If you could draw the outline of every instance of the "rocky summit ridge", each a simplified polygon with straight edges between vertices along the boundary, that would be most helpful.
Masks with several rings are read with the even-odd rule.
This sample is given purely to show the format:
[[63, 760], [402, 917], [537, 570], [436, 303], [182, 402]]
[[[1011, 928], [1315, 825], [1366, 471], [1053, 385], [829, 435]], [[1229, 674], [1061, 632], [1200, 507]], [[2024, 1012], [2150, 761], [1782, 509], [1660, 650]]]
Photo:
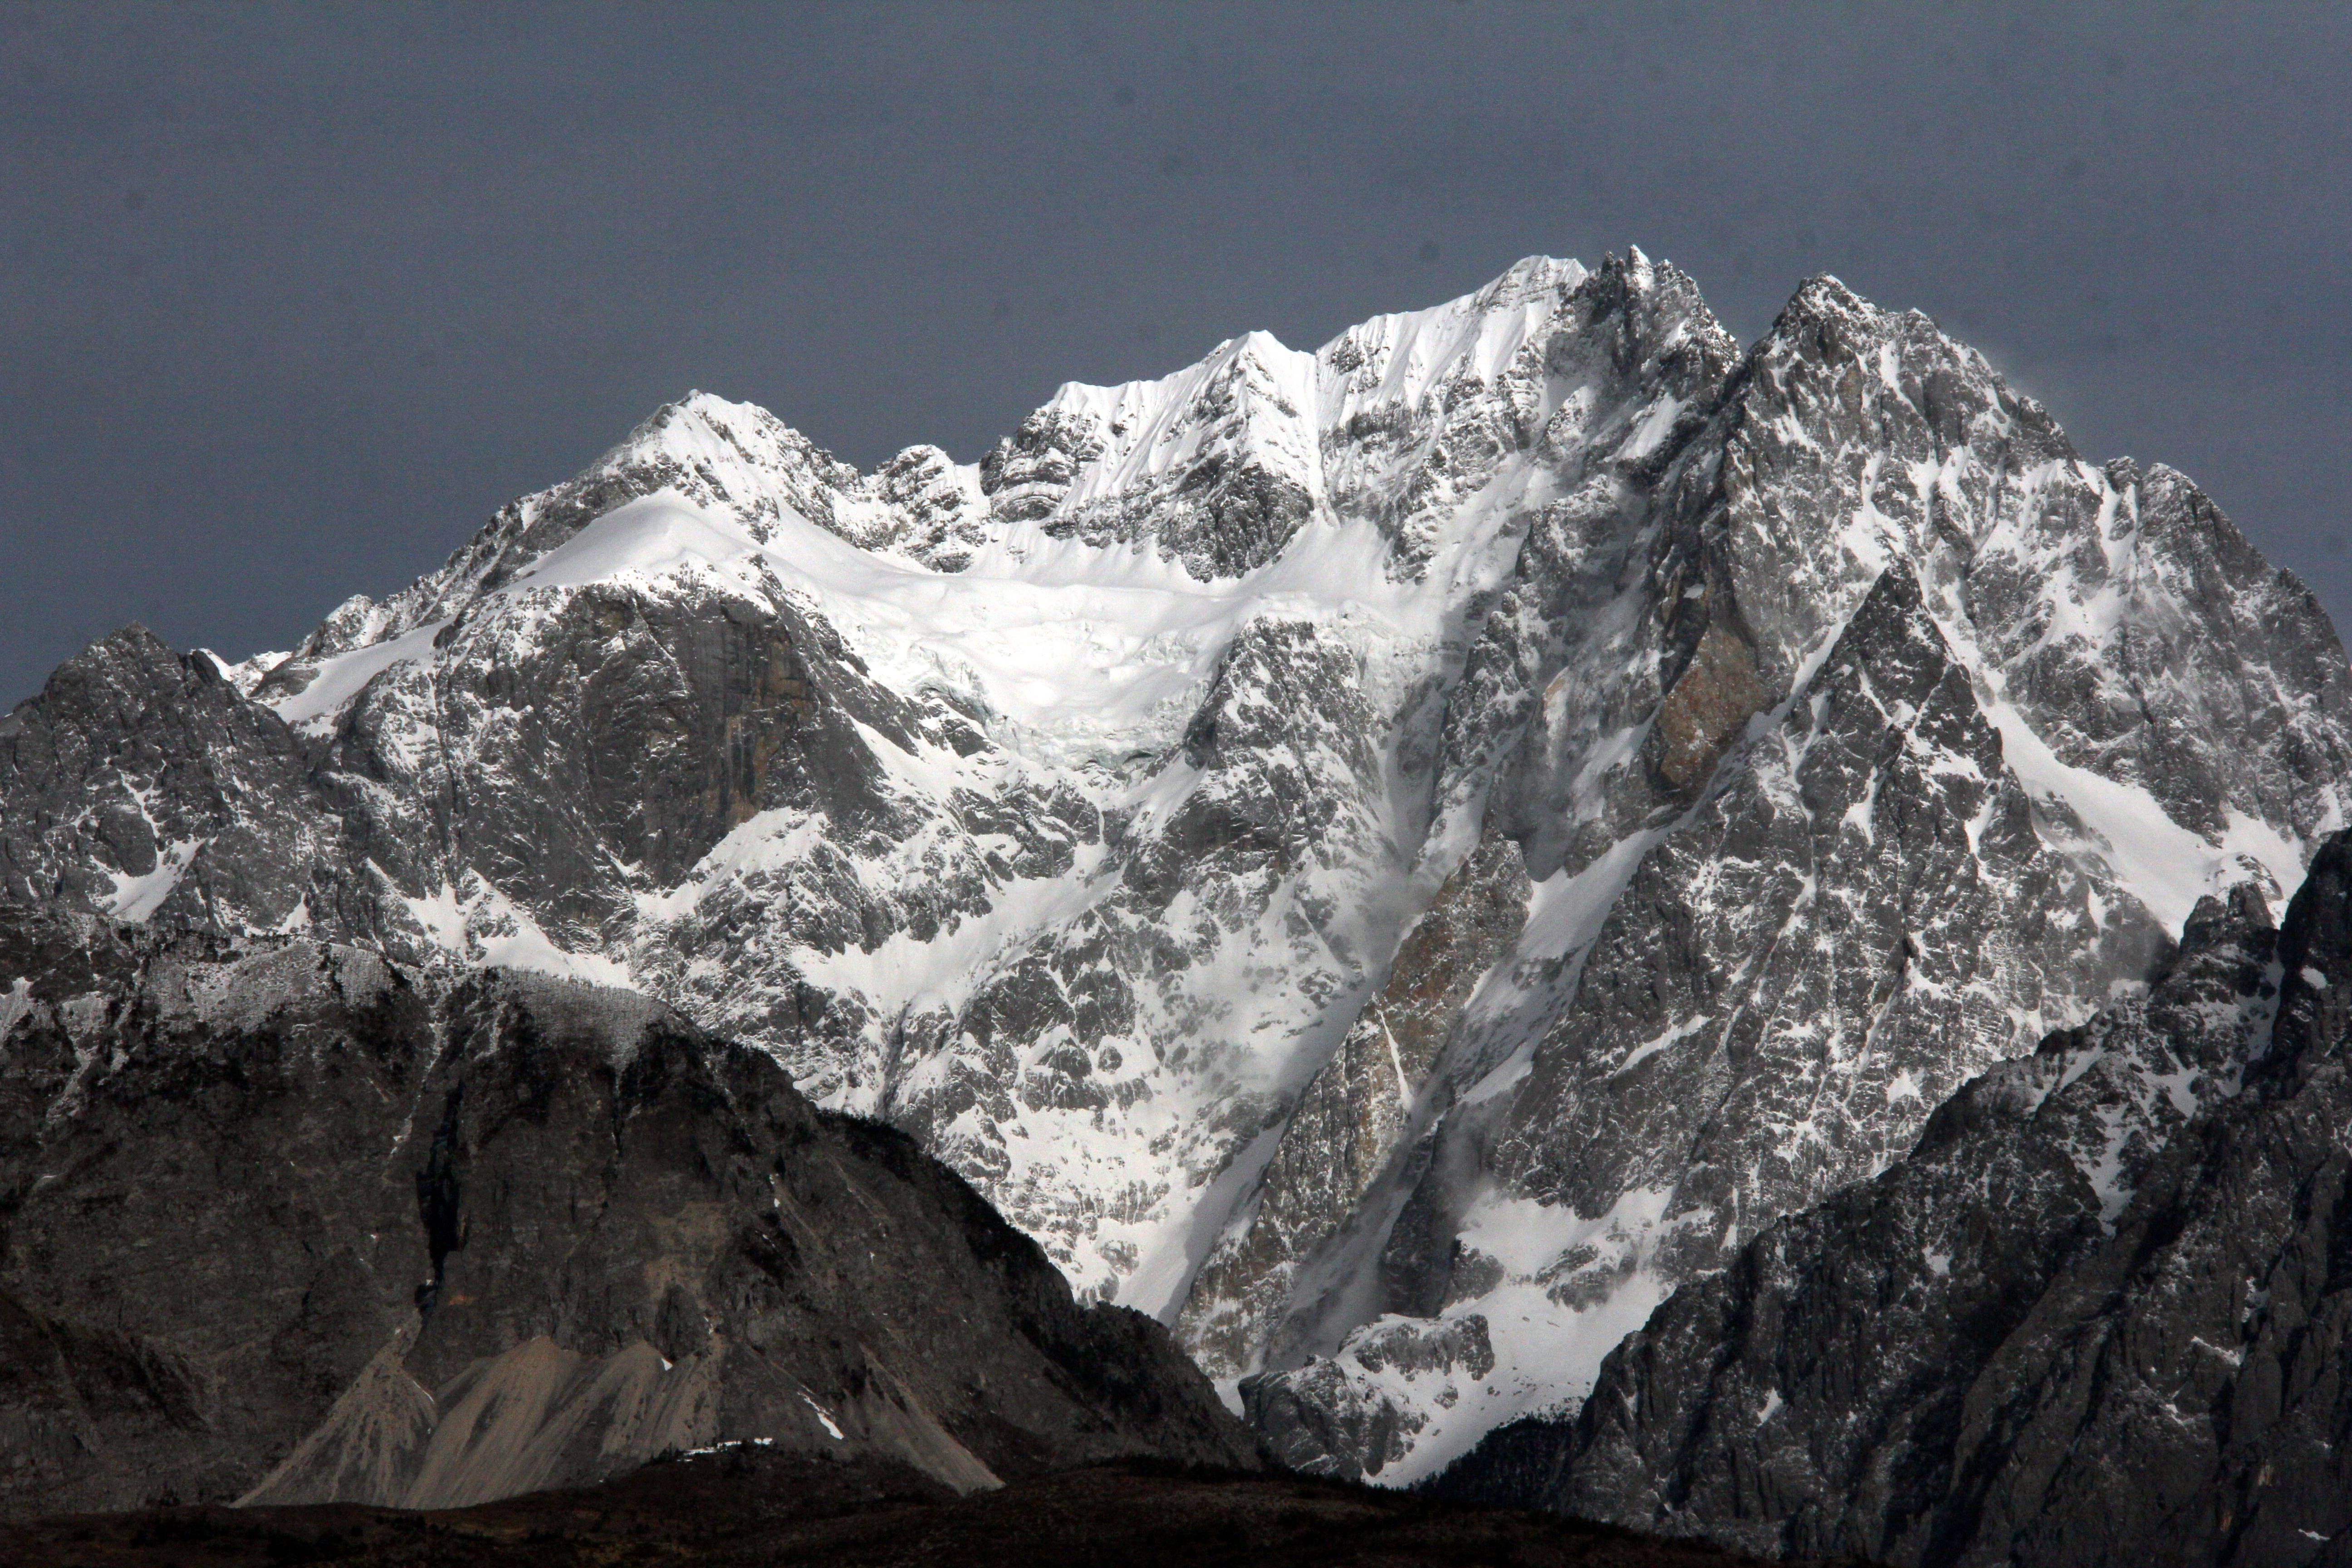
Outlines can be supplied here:
[[2046, 411], [1933, 323], [1816, 279], [1743, 351], [1676, 268], [1632, 251], [1598, 267], [1532, 258], [1471, 296], [1353, 328], [1309, 353], [1253, 332], [1160, 381], [1064, 388], [974, 464], [922, 446], [861, 473], [758, 409], [697, 394], [661, 410], [578, 478], [507, 506], [443, 567], [384, 601], [348, 600], [291, 652], [232, 662], [127, 629], [72, 659], [0, 725], [0, 896], [168, 931], [352, 943], [435, 973], [499, 964], [631, 987], [773, 1058], [814, 1101], [902, 1128], [1026, 1230], [1086, 1295], [1158, 1316], [1297, 1465], [1411, 1481], [1517, 1417], [1573, 1413], [1618, 1341], [1785, 1217], [1890, 1168], [1962, 1085], [2143, 992], [2208, 894], [2277, 901], [2350, 813], [2352, 676], [2328, 617], [2180, 473], [2083, 458]]

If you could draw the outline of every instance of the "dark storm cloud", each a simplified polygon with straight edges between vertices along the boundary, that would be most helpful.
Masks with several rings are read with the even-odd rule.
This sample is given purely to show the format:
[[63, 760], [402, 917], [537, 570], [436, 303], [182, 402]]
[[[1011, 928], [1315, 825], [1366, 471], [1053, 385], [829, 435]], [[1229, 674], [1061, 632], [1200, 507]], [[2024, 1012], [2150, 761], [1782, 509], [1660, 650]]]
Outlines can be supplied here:
[[7, 587], [0, 703], [25, 694], [83, 640], [140, 617], [178, 646], [282, 647], [347, 592], [389, 590], [436, 562], [502, 500], [573, 471], [656, 405], [693, 385], [763, 404], [861, 465], [919, 439], [972, 458], [1061, 381], [1160, 374], [1249, 327], [1309, 346], [1356, 319], [1470, 289], [1528, 252], [1598, 256], [1633, 242], [1691, 270], [1735, 331], [1754, 336], [1803, 275], [1832, 270], [1883, 303], [1927, 309], [2051, 405], [2089, 455], [2166, 459], [2199, 477], [2270, 552], [2352, 609], [2343, 496], [2352, 466], [2346, 125], [2352, 124], [2352, 19], [2344, 8], [1844, 7], [1263, 6], [110, 7], [83, 4], [0, 7], [0, 525]]

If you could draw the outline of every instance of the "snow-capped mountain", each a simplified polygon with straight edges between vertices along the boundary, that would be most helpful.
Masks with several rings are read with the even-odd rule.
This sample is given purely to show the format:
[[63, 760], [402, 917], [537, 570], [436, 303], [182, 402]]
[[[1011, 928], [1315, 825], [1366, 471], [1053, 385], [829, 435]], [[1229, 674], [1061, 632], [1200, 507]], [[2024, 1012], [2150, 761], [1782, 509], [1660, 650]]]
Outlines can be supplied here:
[[577, 479], [508, 506], [443, 568], [381, 604], [351, 599], [287, 657], [181, 658], [135, 627], [90, 648], [0, 725], [0, 879], [6, 892], [151, 923], [360, 940], [413, 962], [508, 964], [633, 985], [777, 1058], [819, 1102], [891, 1120], [971, 1179], [1092, 1295], [1159, 1314], [1297, 1463], [1396, 1479], [1430, 1474], [1504, 1420], [1574, 1408], [1608, 1351], [1671, 1291], [1790, 1213], [1891, 1164], [1959, 1085], [2143, 986], [2200, 896], [2248, 880], [2275, 898], [2348, 813], [2352, 677], [2327, 617], [2179, 473], [2084, 461], [2045, 412], [1919, 314], [1892, 314], [1817, 279], [1744, 353], [1679, 272], [1634, 252], [1599, 268], [1532, 258], [1465, 299], [1359, 326], [1310, 353], [1253, 332], [1160, 382], [1064, 388], [973, 466], [923, 446], [860, 474], [760, 410], [697, 394], [660, 412]]

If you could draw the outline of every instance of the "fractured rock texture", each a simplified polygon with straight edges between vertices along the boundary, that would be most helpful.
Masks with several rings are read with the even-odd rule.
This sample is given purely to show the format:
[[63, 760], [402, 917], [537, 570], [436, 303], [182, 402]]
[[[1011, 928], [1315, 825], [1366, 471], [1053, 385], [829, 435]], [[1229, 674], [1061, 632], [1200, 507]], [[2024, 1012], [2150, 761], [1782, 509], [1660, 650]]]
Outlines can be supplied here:
[[2348, 1518], [2338, 1447], [2352, 1433], [2336, 1223], [2344, 1181], [2346, 981], [2352, 964], [2352, 837], [2325, 848], [2275, 933], [2255, 887], [2200, 904], [2171, 969], [2151, 990], [1970, 1083], [1932, 1117], [1916, 1150], [1880, 1177], [1774, 1226], [1713, 1278], [1687, 1287], [1610, 1358], [1579, 1418], [1503, 1427], [1442, 1478], [1439, 1490], [1668, 1528], [1776, 1554], [1832, 1552], [1903, 1563], [2326, 1563]]

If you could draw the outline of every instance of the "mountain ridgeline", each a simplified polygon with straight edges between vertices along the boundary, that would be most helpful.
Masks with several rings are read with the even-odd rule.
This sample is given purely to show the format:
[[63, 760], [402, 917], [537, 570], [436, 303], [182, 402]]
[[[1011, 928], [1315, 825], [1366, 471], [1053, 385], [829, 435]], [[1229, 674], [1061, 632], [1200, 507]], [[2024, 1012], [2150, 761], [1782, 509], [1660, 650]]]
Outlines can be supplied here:
[[[1989, 1160], [2059, 1197], [1945, 1245], [1917, 1342], [1956, 1410], [1995, 1323], [1961, 1260], [1993, 1246], [2003, 1304], [2134, 1215], [2187, 1132], [2256, 1102], [2256, 992], [2310, 1003], [2292, 976], [2240, 988], [2279, 906], [2352, 811], [2352, 671], [2325, 612], [2179, 472], [2080, 456], [2047, 412], [1918, 312], [1893, 313], [1818, 278], [1744, 351], [1677, 269], [1633, 251], [1599, 267], [1533, 258], [1462, 300], [1359, 325], [1310, 353], [1253, 332], [1160, 381], [1065, 387], [974, 464], [922, 446], [860, 472], [758, 409], [697, 394], [661, 410], [578, 478], [507, 506], [443, 567], [383, 601], [348, 600], [293, 650], [232, 661], [128, 629], [84, 652], [0, 724], [0, 897], [150, 941], [370, 955], [420, 993], [463, 999], [483, 968], [628, 989], [775, 1065], [820, 1109], [888, 1125], [957, 1173], [1037, 1244], [1084, 1298], [1155, 1317], [1292, 1466], [1411, 1484], [1479, 1449], [1483, 1488], [1774, 1550], [1938, 1558], [1965, 1531], [1906, 1465], [1986, 1469], [2024, 1440], [2005, 1426], [1966, 1449], [1814, 1447], [1796, 1479], [1709, 1415], [1727, 1342], [1793, 1287], [1759, 1258], [1846, 1226], [1953, 1225], [1920, 1161]], [[1909, 1387], [1829, 1381], [1721, 1394], [1783, 1426], [1906, 1407]], [[1979, 1502], [2027, 1532], [2060, 1517], [2043, 1492], [1984, 1479]], [[551, 1355], [617, 1355], [621, 1330], [548, 1331]], [[895, 1371], [975, 1462], [997, 1468], [919, 1378]]]

